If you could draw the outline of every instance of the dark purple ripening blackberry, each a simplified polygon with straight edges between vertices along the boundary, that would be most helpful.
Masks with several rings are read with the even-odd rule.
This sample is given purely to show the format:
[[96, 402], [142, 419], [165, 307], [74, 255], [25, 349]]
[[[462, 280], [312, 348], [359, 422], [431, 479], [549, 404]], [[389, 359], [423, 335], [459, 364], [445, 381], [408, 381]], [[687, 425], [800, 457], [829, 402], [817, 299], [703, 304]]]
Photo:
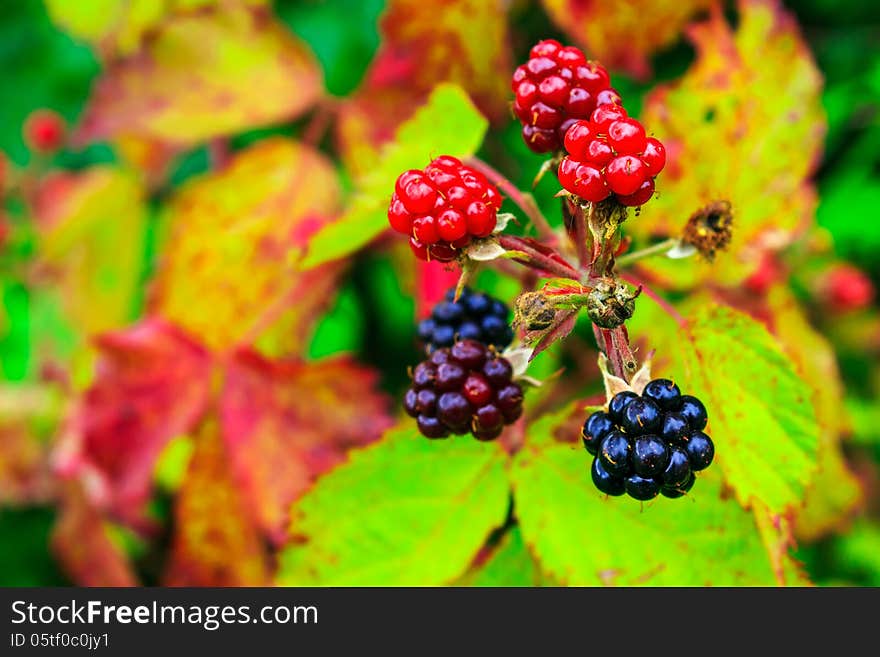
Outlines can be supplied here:
[[418, 324], [418, 337], [429, 353], [441, 348], [450, 347], [458, 340], [475, 340], [501, 351], [511, 343], [514, 335], [509, 320], [510, 310], [504, 303], [482, 292], [474, 291], [465, 286], [458, 300], [454, 301], [455, 288], [448, 290], [445, 299], [435, 306], [430, 316]]
[[[668, 498], [682, 497], [690, 491], [696, 480], [695, 473], [707, 468], [714, 460], [715, 450], [713, 441], [704, 431], [709, 419], [704, 403], [692, 395], [683, 394], [677, 385], [669, 379], [658, 378], [648, 382], [640, 396], [630, 390], [617, 393], [609, 402], [607, 411], [599, 410], [589, 416], [582, 427], [581, 436], [584, 447], [593, 457], [591, 464], [591, 479], [598, 490], [606, 495], [619, 496], [625, 493], [637, 500], [646, 501], [661, 495]], [[420, 398], [408, 396], [404, 403], [408, 407], [420, 404]]]
[[415, 418], [419, 431], [428, 438], [444, 438], [452, 434], [461, 435], [470, 433], [479, 440], [493, 440], [500, 435], [505, 426], [515, 421], [522, 414], [523, 390], [513, 378], [513, 368], [507, 360], [482, 343], [474, 340], [459, 340], [451, 346], [438, 349], [411, 371], [412, 384], [404, 395], [403, 406], [406, 413]]

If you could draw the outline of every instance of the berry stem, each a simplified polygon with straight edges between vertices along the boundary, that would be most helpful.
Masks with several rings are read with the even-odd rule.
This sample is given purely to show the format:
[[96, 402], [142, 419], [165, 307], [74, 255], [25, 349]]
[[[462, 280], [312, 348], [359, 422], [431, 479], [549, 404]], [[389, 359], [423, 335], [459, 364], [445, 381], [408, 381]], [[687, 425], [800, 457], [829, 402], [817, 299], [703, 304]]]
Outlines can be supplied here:
[[615, 261], [617, 267], [625, 267], [642, 259], [653, 256], [660, 253], [664, 253], [668, 251], [679, 243], [678, 238], [670, 238], [646, 248], [619, 256]]
[[618, 275], [621, 279], [640, 288], [643, 293], [651, 299], [673, 319], [682, 328], [687, 328], [687, 321], [668, 301], [663, 298], [649, 286], [640, 278], [630, 272], [622, 272]]
[[466, 164], [480, 172], [516, 205], [521, 209], [534, 225], [540, 237], [551, 244], [555, 244], [557, 238], [554, 230], [535, 202], [534, 197], [529, 193], [523, 192], [501, 173], [484, 161], [476, 157], [466, 159]]
[[498, 234], [498, 244], [507, 251], [519, 251], [525, 254], [529, 258], [524, 264], [546, 272], [558, 277], [579, 280], [581, 275], [575, 268], [561, 260], [554, 259], [536, 249], [521, 237]]
[[597, 344], [604, 353], [608, 359], [612, 374], [626, 381], [637, 370], [637, 362], [629, 344], [628, 333], [623, 325], [614, 329], [603, 329], [594, 324], [593, 329]]
[[221, 169], [229, 160], [231, 156], [230, 144], [228, 139], [224, 137], [219, 137], [209, 141], [207, 146], [212, 171], [213, 170]]
[[[593, 210], [593, 204], [590, 204], [589, 216], [587, 215], [574, 204], [569, 205], [575, 205], [575, 210], [572, 215], [574, 227], [574, 240], [579, 263], [582, 268], [587, 269], [591, 267], [592, 262], [587, 243], [589, 233], [588, 226], [588, 216], [592, 218]], [[595, 252], [595, 243], [593, 249]]]
[[597, 280], [609, 275], [614, 260], [614, 256], [620, 241], [618, 226], [626, 219], [626, 207], [619, 205], [613, 198], [599, 203], [587, 203], [585, 207], [575, 204], [575, 221], [580, 221], [576, 215], [586, 213], [584, 220], [592, 236], [592, 258], [590, 264], [589, 276], [591, 280]]
[[613, 335], [611, 329], [598, 329], [601, 337], [600, 344], [604, 345], [603, 350], [608, 358], [611, 366], [612, 373], [622, 379], [627, 380], [622, 356], [617, 352]]
[[336, 103], [331, 97], [325, 97], [319, 103], [303, 129], [301, 138], [301, 142], [316, 149], [323, 139], [327, 131], [335, 117], [336, 111]]

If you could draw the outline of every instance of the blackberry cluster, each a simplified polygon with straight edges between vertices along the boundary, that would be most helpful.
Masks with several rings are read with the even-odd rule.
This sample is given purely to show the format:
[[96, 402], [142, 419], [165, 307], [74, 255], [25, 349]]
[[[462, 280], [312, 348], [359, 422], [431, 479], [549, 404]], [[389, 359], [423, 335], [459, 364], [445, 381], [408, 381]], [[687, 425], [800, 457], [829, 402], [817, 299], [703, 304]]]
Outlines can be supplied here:
[[621, 105], [609, 105], [595, 109], [589, 121], [575, 122], [565, 135], [564, 144], [567, 155], [560, 163], [558, 173], [560, 184], [569, 192], [591, 202], [599, 202], [614, 194], [618, 202], [625, 206], [640, 206], [650, 199], [655, 190], [654, 177], [665, 167], [666, 157], [665, 148], [659, 140], [647, 136], [644, 128], [640, 122], [628, 116], [626, 110]]
[[596, 62], [588, 61], [582, 51], [572, 46], [563, 47], [557, 40], [542, 40], [532, 47], [529, 60], [515, 70], [512, 79], [512, 89], [515, 94], [513, 110], [522, 124], [522, 135], [527, 146], [535, 152], [542, 153], [561, 150], [566, 131], [576, 120], [589, 118], [597, 107], [621, 103], [619, 94], [610, 85], [610, 78], [606, 69]]
[[475, 340], [501, 351], [513, 341], [513, 331], [509, 323], [509, 308], [501, 301], [481, 292], [475, 292], [466, 287], [462, 291], [458, 301], [454, 301], [455, 295], [455, 287], [448, 290], [443, 301], [435, 306], [430, 317], [421, 321], [418, 326], [418, 336], [430, 354], [437, 348], [450, 347], [456, 340], [463, 339]]
[[423, 170], [407, 170], [398, 177], [388, 210], [389, 223], [394, 230], [410, 237], [410, 245], [415, 255], [422, 260], [452, 261], [458, 254], [459, 250], [468, 245], [472, 238], [488, 237], [496, 227], [498, 211], [502, 201], [500, 193], [483, 175], [452, 156], [445, 155], [436, 158]]
[[510, 362], [476, 340], [465, 339], [455, 342], [452, 346], [435, 350], [428, 359], [418, 364], [411, 373], [412, 383], [404, 398], [404, 409], [412, 417], [416, 418], [419, 431], [426, 437], [434, 439], [447, 437], [452, 433], [459, 435], [471, 433], [479, 440], [488, 441], [498, 437], [506, 425], [515, 421], [522, 414], [523, 390], [512, 378], [513, 370]]
[[629, 391], [620, 392], [611, 399], [607, 411], [596, 411], [586, 421], [581, 432], [585, 449], [594, 457], [591, 468], [592, 481], [601, 492], [617, 497], [625, 493], [638, 500], [649, 500], [661, 494], [669, 498], [681, 497], [691, 489], [695, 481], [695, 473], [709, 467], [714, 457], [714, 443], [704, 431], [708, 418], [704, 404], [694, 396], [681, 394], [679, 387], [669, 379], [655, 379], [647, 384], [641, 396]]

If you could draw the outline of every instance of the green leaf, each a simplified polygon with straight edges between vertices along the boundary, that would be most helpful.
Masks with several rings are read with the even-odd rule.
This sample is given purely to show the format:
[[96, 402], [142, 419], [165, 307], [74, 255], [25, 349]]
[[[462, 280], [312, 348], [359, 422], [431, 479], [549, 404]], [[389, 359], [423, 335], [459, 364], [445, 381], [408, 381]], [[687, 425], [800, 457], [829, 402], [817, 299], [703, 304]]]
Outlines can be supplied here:
[[456, 583], [461, 586], [510, 587], [555, 586], [555, 582], [540, 570], [534, 558], [529, 552], [519, 527], [515, 526], [505, 533], [499, 543], [482, 564], [475, 567]]
[[856, 585], [876, 587], [880, 585], [880, 526], [863, 519], [855, 524], [846, 534], [836, 539], [831, 548], [831, 557], [834, 563], [838, 564], [839, 573], [853, 580], [849, 585]]
[[733, 586], [777, 584], [773, 569], [752, 515], [724, 493], [717, 467], [701, 472], [688, 497], [676, 500], [662, 498], [643, 504], [628, 497], [606, 497], [597, 490], [590, 479], [590, 458], [577, 443], [557, 442], [551, 432], [571, 413], [571, 407], [561, 413], [543, 417], [530, 429], [525, 448], [515, 458], [511, 473], [514, 488], [516, 513], [524, 536], [545, 571], [567, 585]]
[[311, 491], [292, 506], [292, 536], [291, 544], [282, 552], [278, 582], [283, 585], [304, 586], [369, 586], [444, 585], [464, 573], [491, 531], [502, 524], [509, 505], [509, 491], [505, 475], [505, 455], [496, 445], [480, 443], [467, 437], [438, 441], [425, 440], [408, 421], [406, 427], [390, 431], [380, 443], [353, 453], [350, 461], [322, 478]]
[[770, 511], [780, 513], [800, 503], [816, 467], [819, 432], [810, 388], [798, 375], [790, 359], [784, 355], [776, 341], [761, 324], [746, 315], [725, 306], [707, 305], [697, 313], [687, 332], [690, 344], [682, 345], [679, 356], [686, 375], [684, 389], [702, 400], [710, 413], [708, 431], [715, 441], [717, 464], [742, 504], [747, 507], [754, 498], [760, 500]]
[[444, 154], [462, 158], [472, 155], [481, 144], [488, 125], [486, 120], [460, 87], [448, 83], [437, 86], [424, 106], [409, 120], [400, 126], [393, 141], [383, 151], [380, 160], [371, 172], [358, 181], [357, 190], [348, 210], [339, 220], [321, 229], [312, 239], [309, 251], [301, 265], [302, 269], [308, 269], [355, 252], [387, 229], [387, 206], [397, 178], [404, 170], [424, 167], [432, 157]]
[[852, 432], [850, 439], [854, 444], [867, 446], [880, 445], [880, 407], [876, 404], [876, 400], [869, 400], [852, 396], [845, 399], [845, 407], [852, 425]]
[[636, 313], [627, 325], [632, 343], [642, 346], [642, 352], [655, 351], [651, 374], [677, 380], [683, 392], [698, 396], [708, 409], [709, 421], [706, 431], [715, 441], [715, 463], [743, 505], [749, 506], [752, 499], [761, 500], [770, 512], [784, 514], [803, 502], [807, 486], [815, 475], [818, 459], [819, 427], [813, 402], [814, 391], [797, 372], [795, 364], [780, 348], [780, 344], [761, 323], [730, 307], [719, 305], [706, 295], [696, 295], [677, 309], [691, 320], [682, 328], [655, 303], [643, 295], [638, 302]]

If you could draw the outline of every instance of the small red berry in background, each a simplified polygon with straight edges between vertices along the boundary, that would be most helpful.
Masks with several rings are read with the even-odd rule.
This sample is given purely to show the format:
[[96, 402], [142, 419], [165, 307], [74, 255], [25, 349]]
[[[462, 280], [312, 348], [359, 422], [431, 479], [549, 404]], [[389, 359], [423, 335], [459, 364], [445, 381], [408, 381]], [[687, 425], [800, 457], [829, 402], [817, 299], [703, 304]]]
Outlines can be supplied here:
[[610, 78], [606, 69], [596, 62], [588, 61], [582, 51], [572, 46], [564, 46], [556, 40], [542, 40], [532, 47], [529, 60], [515, 70], [512, 79], [512, 89], [515, 95], [513, 111], [522, 124], [522, 135], [527, 146], [534, 152], [541, 153], [561, 150], [567, 130], [576, 120], [589, 118], [598, 107], [620, 105], [620, 95], [610, 86]]
[[29, 149], [33, 152], [48, 154], [55, 152], [62, 147], [66, 138], [67, 127], [65, 121], [57, 112], [47, 109], [40, 109], [32, 112], [25, 121], [23, 129], [24, 140]]
[[558, 169], [559, 182], [567, 191], [589, 202], [600, 202], [613, 194], [619, 203], [625, 206], [641, 206], [652, 197], [655, 189], [654, 178], [666, 164], [666, 153], [663, 144], [655, 138], [646, 136], [645, 129], [639, 121], [628, 116], [625, 109], [618, 105], [598, 106], [589, 121], [577, 121], [568, 129], [563, 142], [567, 155], [561, 162]]
[[472, 238], [483, 238], [489, 236], [495, 228], [502, 198], [498, 190], [480, 173], [453, 157], [444, 155], [436, 158], [423, 170], [407, 170], [398, 177], [388, 210], [389, 223], [394, 230], [410, 237], [410, 247], [419, 259], [447, 262], [456, 258], [460, 250], [469, 244]]
[[744, 287], [750, 292], [757, 295], [765, 295], [774, 284], [783, 280], [788, 275], [784, 267], [772, 253], [766, 253], [761, 256], [761, 259], [755, 269], [743, 282]]
[[869, 306], [875, 299], [876, 291], [873, 283], [865, 272], [851, 264], [838, 264], [828, 270], [819, 283], [819, 293], [823, 302], [836, 312], [850, 312], [860, 310]]

